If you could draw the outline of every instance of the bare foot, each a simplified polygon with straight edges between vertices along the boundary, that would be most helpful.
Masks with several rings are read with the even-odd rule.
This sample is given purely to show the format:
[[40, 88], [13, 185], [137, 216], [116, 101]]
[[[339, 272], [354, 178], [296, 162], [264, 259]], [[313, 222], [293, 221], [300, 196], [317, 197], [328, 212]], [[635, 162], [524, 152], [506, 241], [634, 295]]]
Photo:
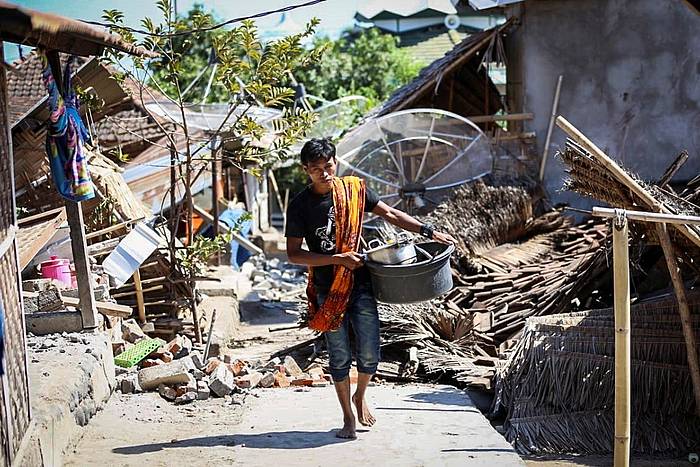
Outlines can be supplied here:
[[336, 432], [336, 437], [346, 439], [356, 439], [356, 427], [354, 417], [349, 419], [344, 419], [344, 424], [343, 428]]
[[358, 420], [362, 425], [367, 426], [372, 426], [376, 421], [375, 417], [370, 412], [364, 399], [360, 400], [353, 394], [352, 400], [356, 407], [357, 408]]

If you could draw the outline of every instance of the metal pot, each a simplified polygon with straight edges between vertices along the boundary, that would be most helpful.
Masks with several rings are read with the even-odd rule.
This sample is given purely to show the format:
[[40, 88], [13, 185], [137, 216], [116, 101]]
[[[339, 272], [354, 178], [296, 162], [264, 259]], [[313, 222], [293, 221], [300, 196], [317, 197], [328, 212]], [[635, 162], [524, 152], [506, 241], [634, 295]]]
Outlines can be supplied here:
[[378, 239], [374, 239], [368, 243], [369, 250], [364, 253], [368, 261], [381, 264], [388, 265], [409, 264], [416, 261], [416, 250], [409, 237], [404, 234], [399, 234], [394, 242], [388, 243], [384, 243]]
[[454, 245], [448, 245], [435, 242], [428, 242], [415, 245], [421, 252], [418, 262], [411, 264], [384, 265], [370, 262], [366, 263], [370, 272], [374, 295], [379, 302], [388, 303], [413, 303], [431, 300], [451, 290], [453, 286], [452, 275], [450, 265], [450, 257], [454, 249]]

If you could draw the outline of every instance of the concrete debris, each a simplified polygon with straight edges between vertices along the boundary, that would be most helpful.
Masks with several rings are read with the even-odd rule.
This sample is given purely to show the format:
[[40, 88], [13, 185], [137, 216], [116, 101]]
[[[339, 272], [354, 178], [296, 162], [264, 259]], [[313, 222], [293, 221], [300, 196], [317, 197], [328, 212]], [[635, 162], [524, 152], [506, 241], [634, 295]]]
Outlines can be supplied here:
[[198, 381], [197, 384], [197, 399], [200, 400], [207, 400], [210, 396], [211, 391], [207, 384], [207, 382], [203, 381]]
[[209, 389], [217, 396], [222, 397], [233, 392], [235, 386], [233, 374], [224, 363], [220, 365], [218, 365], [210, 377]]
[[135, 343], [142, 339], [147, 337], [135, 319], [128, 319], [122, 321], [122, 336], [123, 340], [131, 343]]
[[284, 360], [284, 366], [287, 372], [287, 375], [295, 377], [300, 376], [304, 374], [300, 367], [298, 365], [294, 358], [288, 355]]
[[170, 401], [174, 401], [177, 397], [177, 391], [173, 388], [164, 384], [160, 384], [158, 387], [158, 391], [161, 397], [165, 399]]
[[162, 384], [178, 384], [189, 383], [191, 376], [189, 373], [189, 366], [181, 360], [177, 360], [170, 363], [166, 363], [148, 368], [141, 369], [138, 374], [138, 381], [141, 387], [145, 390], [151, 390], [156, 388]]
[[274, 386], [275, 382], [275, 377], [274, 373], [270, 372], [266, 372], [262, 377], [259, 383], [258, 384], [260, 387], [267, 388]]
[[174, 402], [177, 404], [185, 404], [190, 403], [198, 399], [198, 393], [194, 391], [190, 391], [181, 396], [177, 397]]

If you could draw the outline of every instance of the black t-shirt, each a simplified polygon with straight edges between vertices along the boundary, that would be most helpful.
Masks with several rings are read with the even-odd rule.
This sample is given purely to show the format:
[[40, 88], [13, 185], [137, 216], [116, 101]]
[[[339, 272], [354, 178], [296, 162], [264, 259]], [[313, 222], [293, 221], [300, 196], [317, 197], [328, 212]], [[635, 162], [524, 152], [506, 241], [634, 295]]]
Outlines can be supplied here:
[[[286, 237], [304, 238], [310, 251], [317, 253], [332, 255], [336, 253], [335, 219], [332, 192], [322, 195], [316, 194], [309, 185], [292, 200], [287, 210], [287, 216], [285, 233]], [[333, 265], [314, 267], [314, 274], [313, 281], [316, 286], [323, 289], [331, 287], [333, 279]], [[372, 189], [366, 188], [364, 212], [371, 212], [379, 201], [379, 197]], [[369, 281], [369, 272], [365, 265], [355, 270], [355, 284], [365, 283]]]

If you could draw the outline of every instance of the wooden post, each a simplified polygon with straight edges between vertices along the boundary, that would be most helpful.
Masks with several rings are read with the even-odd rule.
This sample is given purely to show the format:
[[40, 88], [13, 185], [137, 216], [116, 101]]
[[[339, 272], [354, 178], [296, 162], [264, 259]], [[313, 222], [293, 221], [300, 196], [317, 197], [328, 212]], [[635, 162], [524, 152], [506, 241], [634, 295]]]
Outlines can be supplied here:
[[630, 458], [631, 394], [631, 366], [630, 305], [628, 231], [627, 220], [623, 210], [613, 220], [613, 253], [614, 287], [615, 343], [615, 420], [614, 467], [628, 467]]
[[681, 319], [681, 323], [687, 350], [687, 359], [693, 387], [696, 407], [695, 408], [696, 413], [700, 416], [700, 366], [698, 362], [698, 356], [695, 337], [692, 325], [692, 320], [683, 283], [677, 263], [675, 251], [670, 239], [665, 223], [657, 223], [656, 228], [660, 243], [662, 247], [679, 305], [679, 311]]
[[[218, 172], [217, 149], [217, 138], [213, 137], [210, 143], [210, 152], [212, 159], [212, 178], [211, 182], [212, 192], [212, 205], [213, 227], [213, 235], [216, 236], [219, 230], [219, 207], [218, 202], [219, 198], [218, 187], [219, 176]], [[220, 253], [218, 249], [214, 255], [214, 262], [216, 266], [220, 266]]]
[[91, 270], [89, 262], [81, 203], [66, 201], [66, 208], [67, 218], [70, 229], [70, 233], [72, 249], [74, 259], [80, 303], [79, 307], [81, 312], [83, 325], [83, 329], [92, 329], [96, 328], [98, 324], [97, 313], [92, 283]]
[[544, 179], [544, 173], [549, 151], [550, 144], [559, 102], [561, 87], [563, 79], [563, 75], [559, 75], [556, 87], [553, 101], [551, 114], [543, 149], [543, 154], [541, 160], [539, 174], [539, 182], [542, 183]]
[[137, 268], [133, 275], [134, 282], [137, 302], [137, 306], [139, 321], [139, 323], [144, 324], [146, 321], [144, 297], [140, 274], [140, 270]]

